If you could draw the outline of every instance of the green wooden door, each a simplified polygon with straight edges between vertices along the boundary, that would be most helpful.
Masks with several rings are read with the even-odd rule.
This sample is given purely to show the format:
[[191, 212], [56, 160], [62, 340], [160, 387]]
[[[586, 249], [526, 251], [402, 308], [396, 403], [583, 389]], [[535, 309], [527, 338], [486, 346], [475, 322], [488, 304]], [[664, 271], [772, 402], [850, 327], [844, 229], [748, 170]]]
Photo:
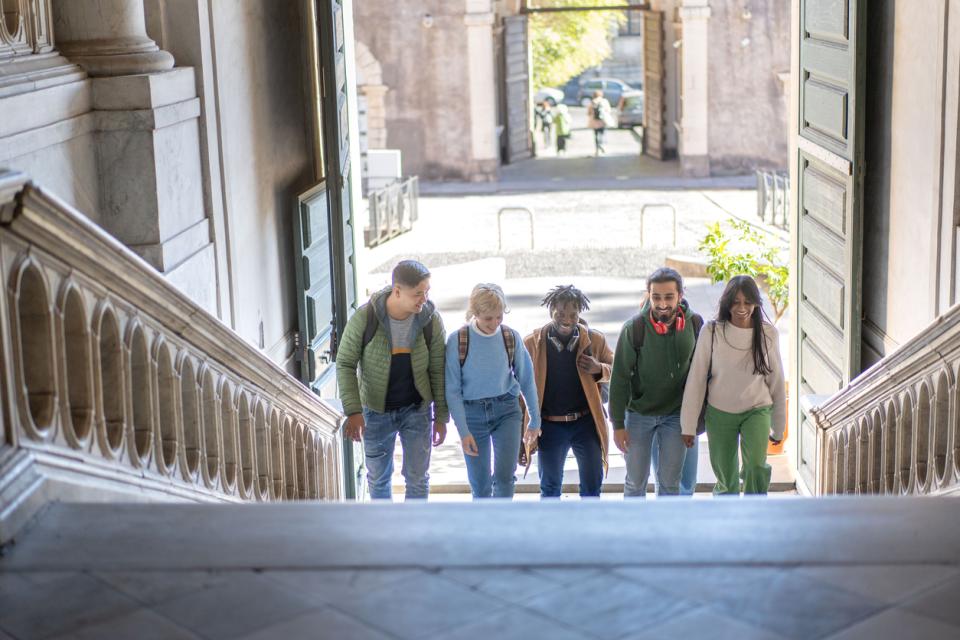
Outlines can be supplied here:
[[[313, 13], [308, 15], [316, 24], [308, 24], [308, 36], [316, 41], [310, 43], [316, 54], [316, 105], [313, 110], [319, 135], [318, 161], [322, 163], [322, 180], [314, 187], [300, 196], [294, 230], [297, 255], [297, 277], [301, 350], [301, 379], [324, 398], [335, 398], [336, 385], [334, 364], [340, 337], [350, 316], [357, 308], [354, 236], [354, 209], [351, 194], [351, 167], [346, 64], [349, 51], [344, 25], [344, 0], [314, 0]], [[364, 459], [355, 452], [353, 442], [344, 441], [344, 463], [345, 495], [349, 498], [357, 496], [355, 461]]]
[[[833, 395], [860, 372], [861, 313], [862, 231], [864, 53], [866, 0], [800, 0], [800, 18], [798, 178], [798, 321], [799, 395]], [[798, 453], [799, 470], [808, 487], [817, 490], [817, 435], [811, 420], [801, 408]]]

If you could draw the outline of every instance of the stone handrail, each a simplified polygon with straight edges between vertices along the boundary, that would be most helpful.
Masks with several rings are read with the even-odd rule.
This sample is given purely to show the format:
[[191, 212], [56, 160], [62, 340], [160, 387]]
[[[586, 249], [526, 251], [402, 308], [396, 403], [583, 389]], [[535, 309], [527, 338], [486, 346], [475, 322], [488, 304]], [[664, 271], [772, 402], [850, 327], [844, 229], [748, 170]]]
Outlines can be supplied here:
[[0, 172], [0, 269], [7, 294], [0, 297], [2, 425], [4, 436], [0, 452], [0, 543], [47, 501], [56, 499], [95, 500], [112, 499], [258, 501], [343, 498], [338, 412], [174, 287], [155, 270], [81, 214], [17, 174]]
[[960, 429], [957, 379], [960, 372], [960, 308], [960, 304], [949, 310], [907, 343], [853, 380], [849, 386], [808, 410], [817, 428], [817, 465], [815, 493], [822, 495], [847, 493], [898, 495], [960, 494]]

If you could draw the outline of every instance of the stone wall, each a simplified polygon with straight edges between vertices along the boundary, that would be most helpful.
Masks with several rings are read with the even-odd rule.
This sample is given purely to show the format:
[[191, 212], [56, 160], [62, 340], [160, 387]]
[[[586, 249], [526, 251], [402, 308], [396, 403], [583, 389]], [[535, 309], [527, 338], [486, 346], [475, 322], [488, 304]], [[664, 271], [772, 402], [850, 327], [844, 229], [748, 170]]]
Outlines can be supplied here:
[[387, 0], [366, 0], [354, 6], [356, 38], [380, 64], [385, 95], [386, 148], [402, 150], [404, 174], [430, 179], [485, 180], [495, 177], [498, 164], [496, 148], [496, 90], [493, 72], [493, 45], [491, 28], [483, 23], [492, 20], [489, 1], [426, 0], [422, 2]]
[[952, 9], [958, 4], [951, 1], [950, 24], [945, 23], [947, 0], [923, 1], [925, 10], [919, 11], [903, 2], [886, 1], [870, 4], [867, 50], [876, 54], [867, 56], [864, 216], [863, 282], [864, 332], [864, 366], [868, 366], [907, 341], [957, 300], [953, 270], [956, 248], [955, 205], [958, 80], [957, 69], [960, 53], [960, 30]]
[[790, 3], [779, 0], [749, 2], [749, 10], [745, 11], [746, 3], [710, 2], [708, 69], [708, 125], [710, 174], [717, 175], [748, 172], [757, 167], [786, 170], [788, 147], [788, 98], [784, 82], [790, 71]]
[[312, 186], [314, 171], [306, 97], [300, 3], [211, 3], [213, 35], [217, 53], [217, 85], [222, 143], [224, 199], [229, 227], [228, 251], [231, 258], [231, 283], [235, 329], [243, 338], [265, 350], [275, 361], [289, 361], [292, 354], [292, 336], [297, 327], [292, 222], [296, 213], [296, 195]]

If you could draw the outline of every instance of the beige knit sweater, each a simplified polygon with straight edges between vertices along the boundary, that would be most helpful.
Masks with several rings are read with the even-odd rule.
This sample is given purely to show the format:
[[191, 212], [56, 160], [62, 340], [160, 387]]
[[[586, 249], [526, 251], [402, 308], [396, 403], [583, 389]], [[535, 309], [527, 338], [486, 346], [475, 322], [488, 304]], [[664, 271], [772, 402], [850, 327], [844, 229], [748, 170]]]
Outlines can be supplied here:
[[[682, 434], [691, 435], [696, 433], [697, 422], [707, 390], [707, 403], [722, 412], [741, 413], [757, 407], [772, 406], [772, 437], [782, 439], [786, 422], [786, 400], [784, 375], [779, 346], [779, 334], [774, 326], [764, 323], [764, 332], [767, 339], [768, 359], [772, 372], [767, 376], [755, 375], [751, 350], [752, 330], [739, 328], [730, 323], [718, 323], [714, 325], [705, 325], [699, 337], [685, 387], [681, 415]], [[712, 326], [716, 328], [712, 351], [712, 368], [711, 361]], [[708, 390], [707, 385], [708, 367], [711, 373]]]

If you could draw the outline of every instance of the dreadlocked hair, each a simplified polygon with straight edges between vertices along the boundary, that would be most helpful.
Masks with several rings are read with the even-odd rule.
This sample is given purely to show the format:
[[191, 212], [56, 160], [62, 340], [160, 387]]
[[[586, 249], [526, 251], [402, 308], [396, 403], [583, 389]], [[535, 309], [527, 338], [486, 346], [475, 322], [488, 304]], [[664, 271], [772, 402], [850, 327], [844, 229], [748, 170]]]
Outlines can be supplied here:
[[562, 285], [556, 287], [549, 291], [540, 304], [552, 311], [559, 307], [568, 303], [572, 303], [578, 306], [580, 312], [589, 310], [589, 298], [581, 291], [572, 285]]

